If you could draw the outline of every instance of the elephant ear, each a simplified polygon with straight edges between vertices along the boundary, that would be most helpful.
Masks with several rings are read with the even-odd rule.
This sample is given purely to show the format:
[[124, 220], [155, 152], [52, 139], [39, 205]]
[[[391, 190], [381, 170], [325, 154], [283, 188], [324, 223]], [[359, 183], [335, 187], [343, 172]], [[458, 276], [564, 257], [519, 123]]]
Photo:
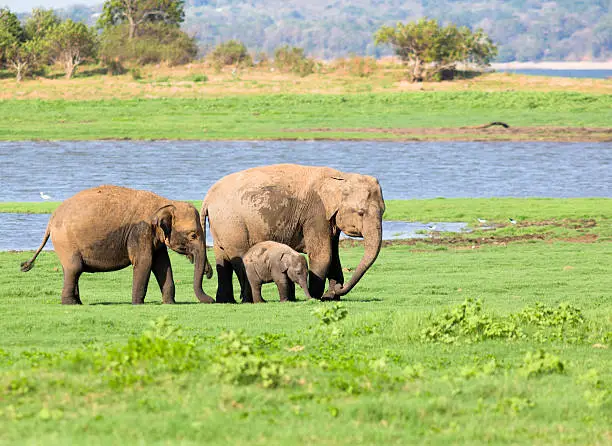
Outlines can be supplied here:
[[320, 195], [325, 207], [326, 220], [330, 221], [338, 211], [344, 194], [344, 190], [347, 184], [346, 178], [339, 176], [331, 176], [326, 178], [320, 191]]
[[284, 273], [288, 270], [289, 266], [290, 256], [286, 253], [282, 253], [279, 259], [280, 267], [280, 271]]
[[172, 228], [172, 224], [174, 217], [174, 212], [177, 208], [173, 205], [166, 205], [157, 210], [153, 216], [151, 222], [154, 228], [159, 228], [163, 231], [165, 239], [169, 239], [171, 234]]

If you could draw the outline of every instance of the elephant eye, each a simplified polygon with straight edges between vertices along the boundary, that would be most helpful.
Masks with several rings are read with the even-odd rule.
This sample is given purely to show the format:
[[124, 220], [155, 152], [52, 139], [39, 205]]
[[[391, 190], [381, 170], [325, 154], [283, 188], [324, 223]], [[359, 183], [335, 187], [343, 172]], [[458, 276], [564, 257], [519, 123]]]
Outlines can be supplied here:
[[363, 216], [365, 214], [365, 210], [361, 209], [360, 208], [357, 212], [359, 216]]
[[198, 239], [197, 238], [197, 233], [193, 232], [192, 231], [189, 235], [189, 239], [192, 240]]

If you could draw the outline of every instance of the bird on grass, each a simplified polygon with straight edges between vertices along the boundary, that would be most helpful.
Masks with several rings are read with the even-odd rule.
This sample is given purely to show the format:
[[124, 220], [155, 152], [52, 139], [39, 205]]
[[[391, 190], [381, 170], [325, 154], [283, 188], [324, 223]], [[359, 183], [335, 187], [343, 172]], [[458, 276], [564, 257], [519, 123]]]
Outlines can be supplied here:
[[40, 197], [44, 200], [50, 200], [52, 197], [48, 195], [43, 192], [40, 192]]
[[517, 221], [512, 218], [509, 218], [509, 222], [514, 225], [517, 224]]
[[487, 220], [485, 219], [477, 218], [477, 221], [481, 224], [487, 223]]

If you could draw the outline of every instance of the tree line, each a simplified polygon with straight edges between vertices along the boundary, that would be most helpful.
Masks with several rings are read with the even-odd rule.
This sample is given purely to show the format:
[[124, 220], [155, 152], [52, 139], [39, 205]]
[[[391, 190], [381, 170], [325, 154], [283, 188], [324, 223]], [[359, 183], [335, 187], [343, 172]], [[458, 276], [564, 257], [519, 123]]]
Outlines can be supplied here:
[[106, 0], [104, 8], [95, 26], [89, 26], [82, 22], [76, 22], [69, 18], [62, 21], [53, 10], [35, 9], [25, 21], [21, 22], [15, 13], [6, 8], [0, 9], [0, 66], [13, 71], [19, 82], [24, 76], [34, 73], [51, 64], [59, 64], [63, 67], [66, 78], [71, 78], [83, 62], [100, 61], [112, 72], [122, 71], [123, 64], [129, 61], [136, 64], [167, 62], [171, 64], [187, 63], [197, 57], [198, 49], [196, 41], [179, 28], [184, 19], [183, 0]]
[[[0, 9], [0, 66], [12, 70], [19, 81], [51, 64], [62, 65], [66, 78], [70, 79], [83, 62], [98, 61], [104, 64], [113, 75], [123, 72], [125, 63], [137, 65], [165, 62], [171, 65], [186, 63], [195, 59], [199, 51], [195, 40], [179, 28], [185, 17], [183, 0], [107, 0], [95, 26], [67, 19], [61, 20], [53, 10], [37, 9], [23, 22], [7, 8]], [[460, 63], [474, 66], [487, 66], [497, 53], [497, 47], [481, 29], [473, 31], [467, 27], [451, 24], [443, 26], [437, 20], [424, 18], [417, 21], [382, 27], [375, 33], [373, 43], [379, 46], [390, 46], [407, 68], [407, 76], [412, 82], [452, 79]], [[274, 64], [281, 70], [294, 72], [302, 76], [312, 73], [316, 66], [315, 60], [306, 56], [304, 49], [287, 44], [274, 50]], [[232, 39], [218, 45], [207, 55], [217, 69], [226, 65], [253, 66], [253, 58], [244, 43]], [[267, 62], [268, 54], [260, 52], [256, 56], [260, 63]]]

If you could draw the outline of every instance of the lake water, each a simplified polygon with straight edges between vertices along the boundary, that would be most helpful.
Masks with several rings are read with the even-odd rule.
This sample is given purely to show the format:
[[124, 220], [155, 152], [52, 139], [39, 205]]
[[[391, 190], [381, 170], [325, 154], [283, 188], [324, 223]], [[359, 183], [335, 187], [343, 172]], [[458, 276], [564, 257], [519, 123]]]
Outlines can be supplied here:
[[202, 199], [211, 185], [226, 174], [254, 166], [287, 162], [311, 165], [325, 165], [346, 171], [371, 174], [379, 178], [385, 199], [400, 199], [446, 197], [612, 197], [612, 143], [502, 142], [386, 142], [280, 141], [260, 142], [142, 141], [26, 142], [0, 142], [0, 201], [40, 201], [41, 190], [59, 202], [83, 189], [103, 184], [114, 184], [149, 190], [172, 199]]
[[[36, 250], [41, 242], [46, 229], [50, 214], [22, 214], [0, 213], [0, 251], [20, 250]], [[431, 223], [384, 221], [383, 226], [383, 239], [388, 240], [414, 238], [426, 238], [436, 234], [430, 230]], [[466, 223], [459, 223], [445, 222], [443, 223], [435, 223], [435, 231], [463, 232], [468, 230]], [[208, 229], [207, 234], [207, 245], [212, 246], [213, 242]], [[50, 238], [44, 249], [49, 250], [54, 249]]]
[[601, 79], [612, 78], [612, 70], [594, 69], [497, 69], [498, 72], [507, 72], [526, 75], [547, 76], [558, 77], [581, 78], [590, 78]]

